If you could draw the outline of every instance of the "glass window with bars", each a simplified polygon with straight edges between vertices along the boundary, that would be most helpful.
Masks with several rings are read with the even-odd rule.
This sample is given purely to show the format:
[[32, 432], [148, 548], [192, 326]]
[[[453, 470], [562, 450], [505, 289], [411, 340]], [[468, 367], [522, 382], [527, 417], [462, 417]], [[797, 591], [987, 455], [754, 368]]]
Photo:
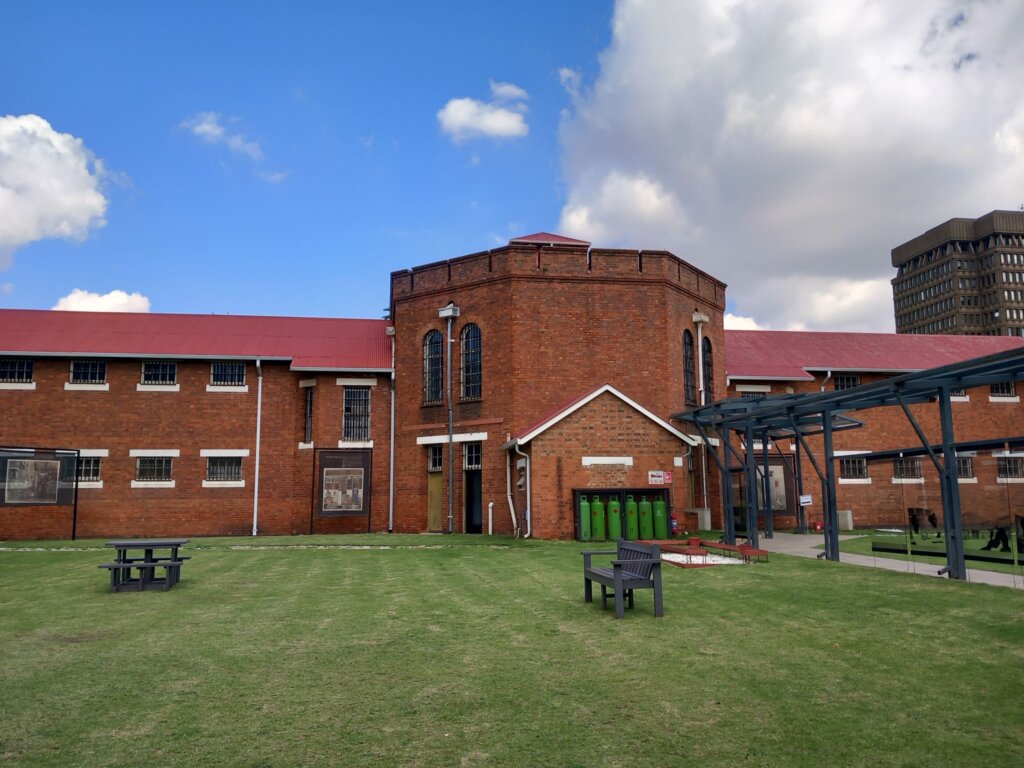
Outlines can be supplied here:
[[694, 341], [692, 333], [685, 329], [683, 339], [684, 383], [684, 394], [685, 402], [690, 405], [697, 405], [695, 377], [695, 364]]
[[106, 362], [102, 360], [73, 360], [71, 368], [71, 383], [76, 384], [101, 384], [106, 382]]
[[956, 470], [958, 478], [974, 478], [973, 465], [973, 461], [972, 457], [958, 457], [956, 459]]
[[442, 360], [443, 354], [442, 349], [443, 341], [442, 334], [436, 330], [432, 330], [425, 335], [423, 345], [424, 369], [423, 402], [429, 404], [441, 402], [442, 398]]
[[482, 395], [482, 342], [480, 328], [474, 324], [469, 324], [463, 329], [461, 337], [462, 381], [461, 398], [465, 400], [480, 399]]
[[314, 391], [313, 387], [305, 387], [304, 414], [304, 442], [308, 444], [313, 442], [313, 413]]
[[899, 458], [894, 460], [893, 465], [893, 477], [897, 479], [918, 479], [922, 477], [921, 468], [921, 463], [919, 458]]
[[442, 445], [428, 445], [428, 472], [439, 472], [442, 470], [443, 454]]
[[347, 441], [365, 441], [370, 439], [370, 387], [353, 387], [345, 386], [344, 393], [343, 439]]
[[714, 401], [714, 379], [713, 356], [713, 350], [710, 338], [704, 337], [702, 341], [702, 361], [703, 365], [702, 376], [706, 402], [710, 403]]
[[841, 458], [839, 461], [839, 467], [840, 471], [839, 475], [841, 479], [867, 479], [869, 476], [866, 458]]
[[463, 444], [464, 470], [476, 470], [481, 469], [481, 442], [468, 442]]
[[767, 394], [762, 392], [742, 392], [740, 394], [742, 399], [763, 399], [767, 397]]
[[990, 385], [990, 394], [994, 397], [1015, 397], [1015, 389], [1014, 382], [1010, 381], [1006, 381], [1004, 382], [998, 382]]
[[141, 383], [149, 385], [172, 385], [176, 383], [176, 363], [164, 361], [147, 361], [143, 363]]
[[241, 362], [214, 362], [212, 365], [211, 378], [211, 384], [215, 386], [241, 386], [245, 384], [245, 364]]
[[951, 397], [966, 397], [967, 395], [965, 388], [957, 388], [955, 389], [951, 389], [949, 393]]
[[149, 481], [153, 482], [170, 481], [173, 479], [172, 473], [173, 457], [137, 457], [137, 467], [136, 480], [141, 481]]
[[22, 358], [0, 358], [0, 383], [28, 383], [32, 382], [33, 370], [33, 360]]
[[100, 470], [101, 462], [100, 457], [79, 457], [76, 466], [76, 480], [80, 482], [96, 482], [101, 480]]
[[209, 481], [238, 481], [242, 480], [242, 457], [207, 457], [207, 475], [206, 479]]
[[860, 386], [860, 377], [856, 374], [836, 374], [834, 377], [834, 389], [838, 391], [853, 388]]
[[1000, 478], [1011, 479], [1024, 478], [1024, 457], [997, 457], [997, 476]]

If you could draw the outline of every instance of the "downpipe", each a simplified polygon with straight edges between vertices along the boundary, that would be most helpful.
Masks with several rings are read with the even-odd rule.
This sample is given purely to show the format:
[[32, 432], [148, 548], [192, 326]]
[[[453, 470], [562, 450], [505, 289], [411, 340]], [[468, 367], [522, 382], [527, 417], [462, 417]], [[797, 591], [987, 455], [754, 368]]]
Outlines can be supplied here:
[[506, 482], [507, 498], [512, 524], [514, 538], [519, 538], [519, 527], [514, 505], [512, 493], [511, 476], [511, 454], [506, 449]]
[[258, 531], [258, 502], [260, 471], [261, 425], [263, 377], [260, 358], [257, 358], [255, 362], [258, 380], [256, 427], [255, 464], [254, 475], [253, 508], [252, 536], [256, 536]]
[[513, 447], [517, 454], [525, 459], [526, 479], [526, 496], [527, 496], [525, 513], [526, 527], [526, 531], [522, 538], [530, 538], [532, 530], [532, 505], [531, 482], [531, 464], [529, 455], [525, 454], [520, 451], [518, 443], [515, 443]]

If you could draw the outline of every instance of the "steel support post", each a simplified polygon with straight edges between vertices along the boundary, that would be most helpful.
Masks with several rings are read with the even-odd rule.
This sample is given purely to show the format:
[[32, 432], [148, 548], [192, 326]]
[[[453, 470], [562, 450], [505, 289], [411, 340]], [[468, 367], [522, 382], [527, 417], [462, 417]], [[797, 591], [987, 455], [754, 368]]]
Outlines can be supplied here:
[[950, 578], [966, 580], [967, 576], [964, 555], [962, 522], [957, 465], [954, 443], [955, 439], [949, 387], [942, 386], [939, 393], [939, 405], [943, 452], [942, 493], [944, 523], [947, 551], [947, 563], [946, 570]]
[[754, 548], [758, 547], [757, 495], [757, 470], [756, 457], [753, 445], [754, 437], [753, 427], [748, 423], [745, 427], [744, 437], [745, 443], [745, 476], [746, 480], [745, 515], [748, 541]]
[[762, 433], [763, 469], [762, 475], [763, 497], [763, 511], [765, 526], [764, 535], [766, 539], [772, 539], [774, 530], [771, 488], [769, 465], [769, 451], [768, 447], [769, 437], [767, 430]]
[[827, 498], [823, 500], [825, 504], [825, 547], [827, 560], [839, 561], [839, 544], [838, 521], [835, 493], [836, 486], [833, 448], [832, 413], [829, 409], [822, 413], [823, 436], [825, 455], [825, 478], [827, 486]]
[[730, 459], [731, 448], [728, 441], [729, 437], [728, 429], [719, 429], [719, 435], [722, 442], [724, 463], [722, 475], [723, 495], [723, 527], [725, 543], [735, 545], [735, 527], [734, 504], [732, 496], [731, 466]]
[[802, 463], [801, 452], [802, 448], [799, 438], [795, 442], [795, 450], [794, 454], [796, 490], [797, 500], [797, 526], [796, 533], [801, 534], [806, 533], [806, 510], [800, 502], [800, 498], [803, 494], [803, 486]]

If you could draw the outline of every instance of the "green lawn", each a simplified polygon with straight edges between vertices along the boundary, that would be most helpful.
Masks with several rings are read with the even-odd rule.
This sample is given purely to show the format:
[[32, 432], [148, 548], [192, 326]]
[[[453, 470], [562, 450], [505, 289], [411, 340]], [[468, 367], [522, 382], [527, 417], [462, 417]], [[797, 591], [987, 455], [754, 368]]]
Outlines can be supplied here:
[[111, 594], [97, 564], [110, 558], [97, 542], [47, 543], [41, 551], [19, 551], [16, 541], [0, 548], [0, 764], [22, 766], [655, 766], [1020, 766], [1024, 762], [1024, 593], [777, 555], [764, 564], [686, 570], [665, 566], [665, 618], [654, 619], [650, 592], [637, 592], [637, 607], [621, 621], [582, 600], [580, 544], [484, 537], [375, 536], [193, 540], [180, 585], [169, 592]]

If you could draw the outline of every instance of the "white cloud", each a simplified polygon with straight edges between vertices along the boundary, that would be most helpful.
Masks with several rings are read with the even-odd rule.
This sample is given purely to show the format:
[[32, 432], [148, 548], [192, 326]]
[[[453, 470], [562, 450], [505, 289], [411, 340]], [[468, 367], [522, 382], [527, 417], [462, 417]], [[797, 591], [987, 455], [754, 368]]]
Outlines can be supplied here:
[[248, 139], [243, 133], [229, 131], [222, 123], [222, 118], [219, 113], [208, 111], [199, 113], [182, 121], [179, 127], [186, 129], [205, 143], [213, 145], [223, 144], [233, 153], [246, 156], [256, 163], [264, 159], [264, 153], [258, 141]]
[[1024, 2], [965, 3], [958, 0], [830, 0], [780, 0], [758, 3], [712, 0], [618, 0], [611, 43], [601, 56], [597, 80], [584, 86], [579, 73], [565, 68], [558, 73], [573, 105], [561, 128], [567, 199], [562, 212], [561, 231], [603, 245], [669, 249], [727, 282], [731, 310], [764, 326], [892, 330], [890, 249], [947, 219], [1018, 206], [1024, 186], [1024, 107], [1020, 99], [1020, 74], [1024, 69]]
[[0, 270], [8, 267], [16, 249], [31, 242], [51, 238], [84, 240], [92, 229], [104, 226], [108, 202], [100, 188], [105, 173], [102, 164], [78, 137], [55, 131], [46, 120], [36, 115], [8, 116], [0, 117]]
[[275, 184], [281, 183], [289, 177], [290, 173], [289, 171], [267, 171], [263, 172], [258, 172], [257, 175], [262, 179], [270, 183]]
[[529, 127], [524, 116], [527, 108], [524, 102], [528, 97], [528, 92], [514, 84], [490, 81], [492, 102], [485, 102], [466, 97], [451, 99], [436, 113], [441, 129], [457, 143], [474, 138], [515, 138], [528, 135]]
[[764, 328], [751, 317], [738, 316], [727, 312], [724, 317], [724, 328], [730, 330], [764, 330]]
[[13, 283], [9, 282], [4, 282], [0, 288], [0, 292], [4, 295], [9, 295], [13, 293], [14, 287]]
[[59, 299], [52, 309], [56, 310], [98, 312], [127, 312], [148, 313], [150, 309], [150, 300], [145, 296], [137, 292], [129, 293], [122, 290], [113, 290], [105, 294], [101, 294], [90, 292], [80, 289], [75, 289], [69, 294]]

